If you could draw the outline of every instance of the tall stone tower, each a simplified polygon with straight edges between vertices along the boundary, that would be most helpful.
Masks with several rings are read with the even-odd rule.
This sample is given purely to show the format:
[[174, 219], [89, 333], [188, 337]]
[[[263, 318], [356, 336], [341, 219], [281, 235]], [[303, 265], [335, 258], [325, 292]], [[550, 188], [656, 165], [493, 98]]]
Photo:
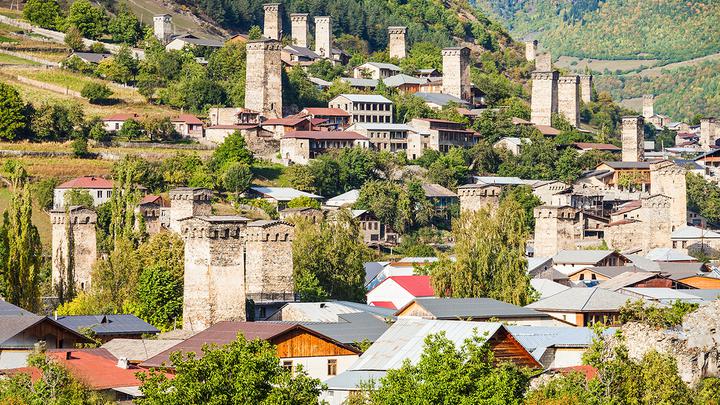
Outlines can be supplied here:
[[180, 233], [180, 221], [195, 216], [206, 216], [211, 215], [212, 209], [212, 201], [213, 193], [211, 190], [203, 188], [181, 187], [170, 190], [169, 195], [170, 200], [169, 221], [169, 228], [175, 232]]
[[535, 61], [535, 71], [544, 72], [553, 71], [552, 64], [551, 53], [544, 53], [536, 56]]
[[315, 52], [323, 58], [332, 59], [332, 49], [333, 45], [332, 30], [332, 21], [330, 16], [317, 16], [314, 18], [315, 26]]
[[531, 114], [531, 123], [538, 125], [552, 125], [552, 114], [558, 111], [558, 85], [559, 73], [556, 71], [537, 71], [532, 73]]
[[443, 72], [442, 91], [443, 93], [452, 95], [466, 101], [470, 101], [471, 97], [470, 80], [470, 49], [466, 47], [454, 47], [450, 48], [446, 48], [442, 50], [443, 62]]
[[247, 297], [257, 302], [266, 301], [292, 301], [294, 289], [292, 253], [292, 242], [294, 235], [294, 226], [278, 221], [255, 221], [248, 224], [246, 231], [246, 242], [245, 247], [247, 268], [245, 275], [245, 285]]
[[401, 26], [392, 26], [388, 27], [389, 41], [389, 56], [392, 58], [402, 59], [406, 57], [406, 37], [407, 27]]
[[553, 206], [541, 206], [534, 209], [535, 226], [534, 243], [534, 257], [550, 257], [565, 249], [576, 249], [576, 241], [581, 238], [581, 229], [582, 225], [577, 218], [578, 210], [568, 206], [561, 207]]
[[538, 42], [537, 40], [532, 40], [530, 41], [526, 41], [525, 44], [525, 56], [527, 61], [534, 61], [536, 58]]
[[642, 116], [622, 117], [622, 162], [639, 162], [644, 160], [644, 120]]
[[157, 15], [153, 17], [153, 32], [155, 37], [163, 44], [169, 43], [169, 40], [173, 33], [172, 24], [172, 16], [168, 14], [163, 14], [161, 15]]
[[593, 75], [580, 75], [581, 98], [584, 103], [588, 103], [592, 101]]
[[96, 229], [97, 215], [93, 210], [79, 206], [69, 207], [67, 212], [63, 210], [54, 210], [49, 213], [52, 225], [52, 272], [51, 277], [53, 289], [57, 292], [61, 287], [66, 293], [68, 289], [67, 283], [72, 280], [75, 291], [88, 291], [91, 286], [91, 272], [97, 258], [97, 244]]
[[258, 111], [266, 118], [281, 118], [283, 109], [282, 100], [282, 84], [281, 43], [275, 40], [257, 40], [247, 42], [246, 83], [245, 108]]
[[[671, 198], [669, 217], [671, 228], [671, 232], [687, 224], [687, 198], [686, 169], [668, 160], [663, 160], [658, 162], [650, 164], [650, 190], [653, 195], [660, 194]], [[661, 221], [661, 218], [655, 218], [654, 221]]]
[[647, 119], [651, 118], [654, 114], [654, 95], [648, 94], [644, 95], [643, 96], [643, 114], [642, 114], [645, 119]]
[[183, 329], [201, 331], [218, 322], [226, 320], [246, 321], [245, 266], [245, 257], [244, 242], [247, 219], [240, 217], [222, 217], [203, 216], [189, 218], [181, 221], [181, 234], [185, 242], [184, 259]]
[[579, 127], [580, 121], [580, 116], [579, 112], [580, 108], [579, 103], [580, 95], [579, 80], [579, 76], [561, 76], [558, 81], [558, 112], [563, 115], [573, 127]]
[[708, 150], [712, 147], [715, 146], [717, 141], [720, 137], [720, 121], [715, 118], [702, 118], [700, 125], [700, 137], [699, 141], [700, 145], [704, 150]]
[[307, 48], [308, 44], [307, 38], [308, 26], [308, 13], [294, 13], [290, 15], [291, 23], [291, 32], [293, 43], [297, 46], [303, 47]]
[[264, 19], [263, 36], [269, 39], [280, 40], [281, 38], [282, 25], [281, 12], [281, 3], [268, 3], [263, 5], [264, 13]]

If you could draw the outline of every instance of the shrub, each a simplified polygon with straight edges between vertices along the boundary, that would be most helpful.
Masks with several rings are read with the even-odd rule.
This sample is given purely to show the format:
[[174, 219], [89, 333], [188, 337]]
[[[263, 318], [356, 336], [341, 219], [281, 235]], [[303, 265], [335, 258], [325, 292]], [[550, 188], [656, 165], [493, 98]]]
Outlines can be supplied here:
[[92, 82], [87, 84], [82, 88], [81, 92], [81, 96], [88, 99], [89, 103], [97, 104], [102, 101], [106, 101], [113, 93], [108, 87], [107, 85], [100, 83]]

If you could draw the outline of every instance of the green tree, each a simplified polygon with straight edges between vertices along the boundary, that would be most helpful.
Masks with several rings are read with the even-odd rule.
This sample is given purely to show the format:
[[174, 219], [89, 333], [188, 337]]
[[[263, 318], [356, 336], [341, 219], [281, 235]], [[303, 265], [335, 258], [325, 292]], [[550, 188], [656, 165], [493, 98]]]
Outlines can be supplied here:
[[682, 320], [685, 315], [696, 310], [699, 305], [694, 303], [688, 303], [677, 300], [669, 307], [665, 306], [661, 307], [653, 304], [647, 305], [640, 299], [635, 301], [629, 301], [620, 308], [620, 320], [622, 323], [631, 322], [640, 322], [648, 324], [655, 327], [670, 328], [675, 327], [682, 324]]
[[125, 3], [121, 3], [120, 7], [114, 18], [111, 19], [108, 25], [108, 32], [112, 35], [113, 41], [126, 44], [131, 46], [136, 44], [142, 37], [143, 33], [141, 24], [133, 13], [129, 9]]
[[143, 129], [141, 124], [137, 121], [133, 119], [127, 119], [123, 124], [121, 128], [118, 132], [118, 136], [124, 137], [130, 140], [138, 138], [142, 135], [142, 131]]
[[13, 87], [5, 83], [0, 82], [0, 139], [13, 140], [20, 136], [25, 130], [27, 126], [27, 121], [25, 117], [26, 109], [26, 105], [22, 100], [18, 91]]
[[40, 303], [40, 291], [42, 252], [42, 246], [37, 228], [32, 224], [32, 201], [30, 187], [25, 169], [21, 166], [16, 166], [11, 174], [12, 180], [12, 192], [10, 204], [4, 215], [0, 243], [0, 259], [0, 286], [2, 296], [9, 302], [31, 311], [39, 311]]
[[227, 164], [232, 163], [243, 163], [249, 166], [254, 162], [253, 153], [247, 148], [245, 140], [240, 131], [236, 131], [225, 138], [224, 142], [213, 152], [209, 165], [212, 170], [218, 170]]
[[146, 134], [150, 139], [152, 141], [169, 141], [179, 139], [180, 135], [176, 130], [169, 117], [150, 117], [143, 120], [142, 125]]
[[469, 157], [464, 148], [453, 148], [441, 156], [434, 162], [430, 166], [428, 172], [428, 177], [431, 182], [440, 184], [446, 187], [453, 188], [466, 183], [469, 172]]
[[87, 190], [79, 189], [71, 189], [66, 191], [63, 198], [64, 199], [65, 207], [78, 206], [82, 206], [88, 208], [92, 208], [94, 205], [94, 199]]
[[56, 0], [29, 0], [24, 4], [23, 11], [23, 18], [34, 24], [43, 28], [51, 29], [55, 29], [57, 22], [61, 16], [60, 6]]
[[45, 210], [49, 210], [52, 209], [54, 200], [54, 190], [60, 183], [56, 177], [48, 177], [33, 183], [33, 187], [32, 192], [39, 207]]
[[364, 281], [365, 275], [363, 264], [371, 258], [371, 252], [362, 241], [358, 225], [348, 210], [340, 210], [332, 220], [316, 224], [300, 220], [296, 225], [296, 236], [293, 242], [293, 265], [296, 288], [303, 300], [311, 301], [329, 298], [344, 300], [361, 300], [365, 295]]
[[716, 222], [720, 220], [720, 187], [704, 179], [702, 175], [691, 173], [686, 174], [687, 188], [688, 208], [698, 213], [711, 222]]
[[222, 178], [222, 184], [224, 189], [236, 195], [236, 196], [250, 187], [253, 176], [249, 166], [245, 163], [237, 162], [232, 162], [227, 164], [223, 171]]
[[248, 32], [248, 39], [253, 40], [261, 39], [263, 34], [261, 29], [258, 25], [254, 25], [252, 26], [251, 26]]
[[420, 184], [413, 181], [404, 186], [390, 181], [367, 181], [360, 190], [358, 199], [354, 205], [354, 209], [362, 209], [371, 211], [381, 222], [392, 227], [396, 231], [403, 233], [429, 224], [433, 214], [433, 207], [426, 198]]
[[106, 84], [95, 82], [91, 82], [84, 85], [81, 91], [81, 96], [88, 99], [91, 104], [99, 104], [107, 100], [113, 93]]
[[140, 259], [136, 250], [134, 243], [126, 238], [119, 238], [114, 241], [113, 249], [106, 259], [100, 260], [96, 263], [92, 271], [92, 290], [89, 295], [98, 297], [100, 303], [107, 308], [112, 308], [111, 313], [122, 313], [125, 307], [131, 308], [142, 269]]
[[182, 320], [183, 298], [183, 282], [173, 272], [161, 266], [145, 267], [140, 275], [132, 309], [133, 313], [142, 319], [164, 331], [171, 330], [180, 326]]
[[296, 197], [289, 201], [287, 205], [288, 208], [313, 208], [320, 209], [320, 202], [317, 200], [307, 196], [299, 196], [301, 197]]
[[320, 380], [309, 378], [303, 370], [290, 371], [281, 366], [274, 347], [264, 339], [246, 340], [241, 334], [236, 340], [221, 347], [207, 345], [203, 346], [203, 356], [199, 358], [193, 354], [184, 355], [180, 352], [171, 354], [170, 360], [175, 371], [174, 378], [168, 379], [164, 373], [152, 370], [148, 376], [140, 375], [143, 398], [137, 401], [139, 405], [151, 405], [155, 404], [172, 405], [210, 403], [240, 403], [266, 405], [303, 405], [317, 402], [321, 387]]
[[70, 7], [67, 19], [67, 23], [71, 26], [77, 27], [83, 37], [91, 39], [98, 39], [106, 30], [107, 22], [107, 18], [103, 10], [94, 6], [87, 0], [75, 0]]
[[454, 297], [487, 297], [523, 306], [531, 302], [533, 295], [529, 281], [525, 251], [528, 234], [524, 207], [512, 198], [506, 198], [496, 210], [486, 207], [474, 212], [464, 210], [458, 219], [454, 220], [452, 230], [456, 244], [453, 251], [455, 261], [445, 257], [431, 267], [432, 284], [436, 295]]
[[528, 384], [529, 373], [509, 363], [496, 364], [493, 353], [486, 341], [485, 337], [475, 335], [463, 343], [462, 347], [458, 347], [442, 332], [425, 338], [423, 351], [417, 364], [411, 364], [408, 360], [398, 369], [390, 370], [367, 395], [368, 399], [365, 403], [369, 405], [432, 404], [523, 404], [523, 396]]
[[533, 232], [535, 227], [534, 209], [542, 204], [542, 200], [534, 194], [532, 189], [530, 186], [523, 185], [509, 188], [503, 188], [500, 198], [501, 200], [510, 199], [516, 201], [523, 207], [525, 214], [526, 231], [529, 234]]
[[104, 124], [101, 122], [96, 122], [90, 127], [89, 136], [92, 139], [99, 142], [107, 142], [110, 138], [110, 134], [105, 128]]

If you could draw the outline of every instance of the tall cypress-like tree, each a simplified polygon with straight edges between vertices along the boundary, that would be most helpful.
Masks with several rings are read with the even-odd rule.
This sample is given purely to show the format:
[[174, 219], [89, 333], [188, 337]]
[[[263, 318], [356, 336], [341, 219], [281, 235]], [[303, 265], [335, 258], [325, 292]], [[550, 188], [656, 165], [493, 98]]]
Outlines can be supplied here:
[[40, 306], [40, 270], [42, 254], [42, 246], [37, 228], [31, 222], [32, 206], [30, 188], [27, 182], [27, 174], [23, 167], [13, 167], [12, 179], [13, 193], [9, 207], [4, 217], [3, 231], [0, 240], [2, 244], [0, 269], [4, 283], [4, 297], [9, 302], [31, 311], [37, 311]]
[[456, 244], [454, 249], [455, 261], [445, 258], [434, 264], [430, 270], [433, 287], [437, 295], [462, 298], [475, 297], [489, 297], [517, 305], [526, 305], [532, 301], [533, 291], [529, 283], [525, 253], [528, 232], [525, 223], [525, 212], [522, 206], [512, 198], [506, 198], [495, 211], [485, 207], [477, 212], [463, 211], [460, 217], [453, 223], [453, 233]]

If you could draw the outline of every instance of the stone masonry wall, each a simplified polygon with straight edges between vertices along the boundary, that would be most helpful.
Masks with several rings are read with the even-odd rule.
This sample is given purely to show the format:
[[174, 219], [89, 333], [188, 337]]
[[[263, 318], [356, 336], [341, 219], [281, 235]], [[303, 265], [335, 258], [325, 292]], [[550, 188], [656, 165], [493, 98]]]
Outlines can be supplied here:
[[643, 116], [646, 120], [647, 119], [651, 118], [654, 114], [654, 95], [648, 94], [644, 95], [643, 96]]
[[644, 160], [644, 121], [643, 117], [622, 117], [622, 162], [639, 162]]
[[557, 112], [558, 108], [558, 100], [557, 96], [558, 88], [558, 72], [532, 72], [531, 117], [531, 123], [538, 125], [545, 125], [550, 126], [552, 123], [552, 113]]
[[180, 221], [189, 217], [198, 216], [210, 215], [212, 210], [211, 199], [212, 201], [212, 191], [204, 189], [182, 188], [178, 188], [170, 191], [169, 195], [170, 201], [170, 219], [169, 228], [176, 233], [180, 233]]
[[581, 100], [585, 103], [591, 102], [592, 95], [593, 79], [593, 75], [580, 75], [580, 86]]
[[574, 208], [566, 207], [561, 207], [541, 206], [534, 209], [534, 216], [536, 221], [534, 239], [534, 253], [535, 257], [548, 257], [553, 256], [559, 251], [565, 249], [576, 249], [576, 242], [582, 237], [581, 230], [582, 225], [577, 218], [577, 213]]
[[388, 27], [389, 41], [389, 57], [394, 58], [402, 59], [406, 57], [406, 34], [407, 28], [399, 26], [394, 26], [392, 27]]
[[247, 227], [247, 241], [245, 246], [247, 258], [247, 267], [245, 275], [246, 285], [246, 291], [250, 298], [263, 297], [282, 297], [289, 300], [294, 290], [292, 254], [292, 242], [294, 235], [294, 228], [289, 224], [278, 222], [272, 225], [264, 227], [252, 226]]
[[499, 204], [501, 187], [495, 186], [488, 186], [484, 187], [478, 187], [458, 188], [457, 193], [459, 198], [461, 210], [477, 211], [488, 206], [495, 210]]
[[282, 74], [281, 54], [282, 44], [275, 40], [260, 40], [247, 42], [247, 56], [245, 108], [258, 111], [266, 118], [280, 118], [283, 114], [281, 72]]
[[531, 40], [533, 41], [529, 41], [525, 42], [525, 56], [527, 61], [534, 61], [536, 58], [537, 49], [538, 41], [536, 40]]
[[280, 40], [281, 30], [282, 30], [281, 9], [281, 3], [269, 3], [263, 5], [264, 13], [264, 22], [263, 33], [264, 37], [269, 39]]
[[559, 78], [558, 83], [558, 112], [564, 116], [573, 127], [579, 127], [580, 122], [579, 107], [580, 92], [579, 85], [579, 80], [578, 76], [564, 76]]
[[316, 16], [314, 20], [315, 22], [315, 52], [323, 58], [332, 59], [332, 48], [333, 44], [332, 35], [332, 21], [330, 16]]
[[720, 120], [713, 118], [703, 118], [701, 120], [700, 137], [699, 142], [701, 147], [705, 150], [707, 150], [716, 145], [716, 141], [720, 138]]
[[469, 64], [470, 52], [469, 48], [463, 47], [456, 47], [452, 48], [446, 48], [442, 50], [443, 62], [443, 82], [442, 91], [443, 93], [452, 95], [466, 101], [470, 101], [471, 96], [469, 70]]
[[304, 13], [294, 13], [290, 15], [291, 21], [291, 34], [293, 42], [296, 46], [304, 47], [308, 47], [307, 35], [308, 29], [308, 14]]
[[[94, 211], [87, 209], [83, 209], [69, 214], [62, 211], [54, 211], [50, 214], [52, 226], [52, 268], [51, 277], [53, 289], [57, 286], [60, 281], [67, 278], [66, 273], [69, 261], [69, 254], [72, 249], [74, 263], [73, 270], [76, 291], [89, 290], [91, 283], [91, 277], [92, 269], [97, 259], [97, 243], [95, 226], [97, 217]], [[66, 224], [69, 218], [71, 227]]]
[[674, 230], [687, 225], [687, 196], [686, 169], [677, 165], [671, 161], [666, 160], [650, 164], [650, 185], [652, 194], [661, 194], [670, 197], [670, 207], [669, 217], [671, 229]]

